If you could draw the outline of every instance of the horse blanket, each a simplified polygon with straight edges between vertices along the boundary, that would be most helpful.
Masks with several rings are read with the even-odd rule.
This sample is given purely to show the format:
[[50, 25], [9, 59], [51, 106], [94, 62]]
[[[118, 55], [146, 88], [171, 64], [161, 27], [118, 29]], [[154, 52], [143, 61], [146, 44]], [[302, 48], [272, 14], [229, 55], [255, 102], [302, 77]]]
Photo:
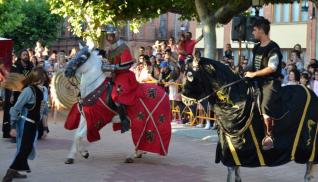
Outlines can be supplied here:
[[[129, 100], [129, 105], [126, 105], [127, 114], [130, 120], [131, 132], [134, 144], [136, 145], [135, 149], [150, 152], [157, 153], [161, 155], [167, 155], [171, 136], [171, 113], [169, 99], [166, 93], [158, 86], [151, 84], [137, 84], [131, 92]], [[109, 123], [115, 115], [117, 115], [116, 109], [113, 109], [106, 104], [107, 90], [108, 79], [94, 91], [82, 100], [82, 112], [79, 103], [74, 104], [69, 114], [65, 123], [65, 128], [71, 130], [77, 128], [80, 120], [81, 111], [87, 122], [87, 138], [89, 142], [99, 141], [100, 137], [99, 130]], [[115, 122], [112, 127], [114, 131], [120, 130], [120, 123]], [[112, 93], [114, 93], [114, 88], [117, 95], [120, 91], [118, 87], [114, 87]]]

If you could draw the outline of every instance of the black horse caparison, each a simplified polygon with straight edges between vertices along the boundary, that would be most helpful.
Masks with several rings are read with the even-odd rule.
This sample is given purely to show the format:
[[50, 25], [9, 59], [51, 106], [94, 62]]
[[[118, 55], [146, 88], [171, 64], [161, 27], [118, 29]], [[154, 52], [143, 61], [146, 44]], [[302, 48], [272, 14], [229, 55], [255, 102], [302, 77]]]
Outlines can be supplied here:
[[304, 178], [307, 182], [313, 179], [313, 167], [318, 161], [317, 138], [318, 124], [318, 112], [314, 110], [318, 108], [318, 99], [314, 93], [309, 89], [301, 85], [287, 86], [282, 88], [280, 92], [281, 96], [273, 108], [275, 112], [279, 117], [275, 118], [275, 122], [273, 131], [274, 141], [274, 148], [270, 150], [262, 150], [261, 141], [265, 134], [265, 129], [258, 105], [258, 91], [254, 87], [251, 81], [243, 79], [237, 74], [231, 71], [228, 66], [214, 60], [201, 57], [198, 61], [188, 60], [185, 67], [185, 77], [183, 85], [182, 98], [185, 103], [193, 103], [207, 100], [212, 106], [217, 119], [219, 140], [216, 151], [216, 163], [222, 162], [228, 169], [228, 181], [241, 181], [239, 173], [239, 166], [247, 167], [276, 166], [282, 165], [291, 161], [302, 164], [307, 164], [307, 170]]

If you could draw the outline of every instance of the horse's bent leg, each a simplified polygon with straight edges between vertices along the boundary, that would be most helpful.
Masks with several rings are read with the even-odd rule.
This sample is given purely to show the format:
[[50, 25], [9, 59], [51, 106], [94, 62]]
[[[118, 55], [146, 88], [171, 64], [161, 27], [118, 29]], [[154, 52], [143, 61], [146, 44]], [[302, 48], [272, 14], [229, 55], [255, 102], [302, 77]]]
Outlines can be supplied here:
[[66, 159], [65, 164], [73, 164], [75, 156], [79, 150], [81, 145], [82, 139], [86, 134], [87, 132], [87, 128], [85, 119], [82, 117], [81, 117], [79, 126], [75, 133], [73, 143], [70, 152], [69, 152], [67, 160]]
[[306, 172], [304, 177], [304, 181], [307, 182], [312, 182], [314, 178], [314, 173], [316, 169], [316, 165], [314, 164], [312, 163], [314, 162], [308, 162], [306, 165]]
[[235, 182], [241, 182], [242, 181], [240, 175], [240, 168], [241, 167], [237, 166], [233, 168], [235, 168]]

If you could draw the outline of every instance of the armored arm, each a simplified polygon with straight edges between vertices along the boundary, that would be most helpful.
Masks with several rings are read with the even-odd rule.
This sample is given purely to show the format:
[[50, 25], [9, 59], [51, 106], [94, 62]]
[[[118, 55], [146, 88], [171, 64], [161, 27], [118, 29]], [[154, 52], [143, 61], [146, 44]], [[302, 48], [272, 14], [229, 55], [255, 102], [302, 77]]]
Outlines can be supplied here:
[[131, 64], [120, 66], [122, 65], [117, 65], [106, 63], [108, 62], [103, 62], [102, 66], [101, 68], [103, 72], [113, 72], [117, 70], [128, 70], [131, 66]]

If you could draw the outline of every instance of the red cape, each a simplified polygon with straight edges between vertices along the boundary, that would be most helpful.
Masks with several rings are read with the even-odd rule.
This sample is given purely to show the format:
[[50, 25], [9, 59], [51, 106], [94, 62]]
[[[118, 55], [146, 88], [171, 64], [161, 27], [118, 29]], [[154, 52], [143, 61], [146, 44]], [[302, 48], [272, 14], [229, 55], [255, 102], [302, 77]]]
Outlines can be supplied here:
[[[115, 83], [112, 93], [125, 93], [124, 95], [116, 94], [114, 99], [115, 103], [124, 99], [128, 115], [131, 121], [131, 132], [133, 140], [137, 150], [139, 150], [156, 153], [163, 155], [167, 155], [171, 136], [171, 118], [172, 116], [168, 96], [162, 88], [153, 84], [141, 84], [135, 83], [134, 88], [130, 81], [130, 87], [124, 82], [130, 79], [122, 79], [125, 77], [120, 77], [122, 82]], [[90, 143], [100, 139], [99, 130], [108, 123], [109, 123], [116, 113], [105, 106], [103, 102], [99, 100], [92, 106], [83, 106], [83, 110], [87, 121], [87, 138]], [[78, 109], [78, 104], [74, 104], [67, 118], [65, 125], [65, 129], [74, 129], [78, 127], [80, 117], [80, 113]], [[123, 85], [121, 88], [125, 90], [117, 92], [115, 87], [119, 85]], [[101, 99], [105, 102], [106, 91], [102, 94]], [[114, 130], [120, 129], [120, 125], [114, 125]]]

